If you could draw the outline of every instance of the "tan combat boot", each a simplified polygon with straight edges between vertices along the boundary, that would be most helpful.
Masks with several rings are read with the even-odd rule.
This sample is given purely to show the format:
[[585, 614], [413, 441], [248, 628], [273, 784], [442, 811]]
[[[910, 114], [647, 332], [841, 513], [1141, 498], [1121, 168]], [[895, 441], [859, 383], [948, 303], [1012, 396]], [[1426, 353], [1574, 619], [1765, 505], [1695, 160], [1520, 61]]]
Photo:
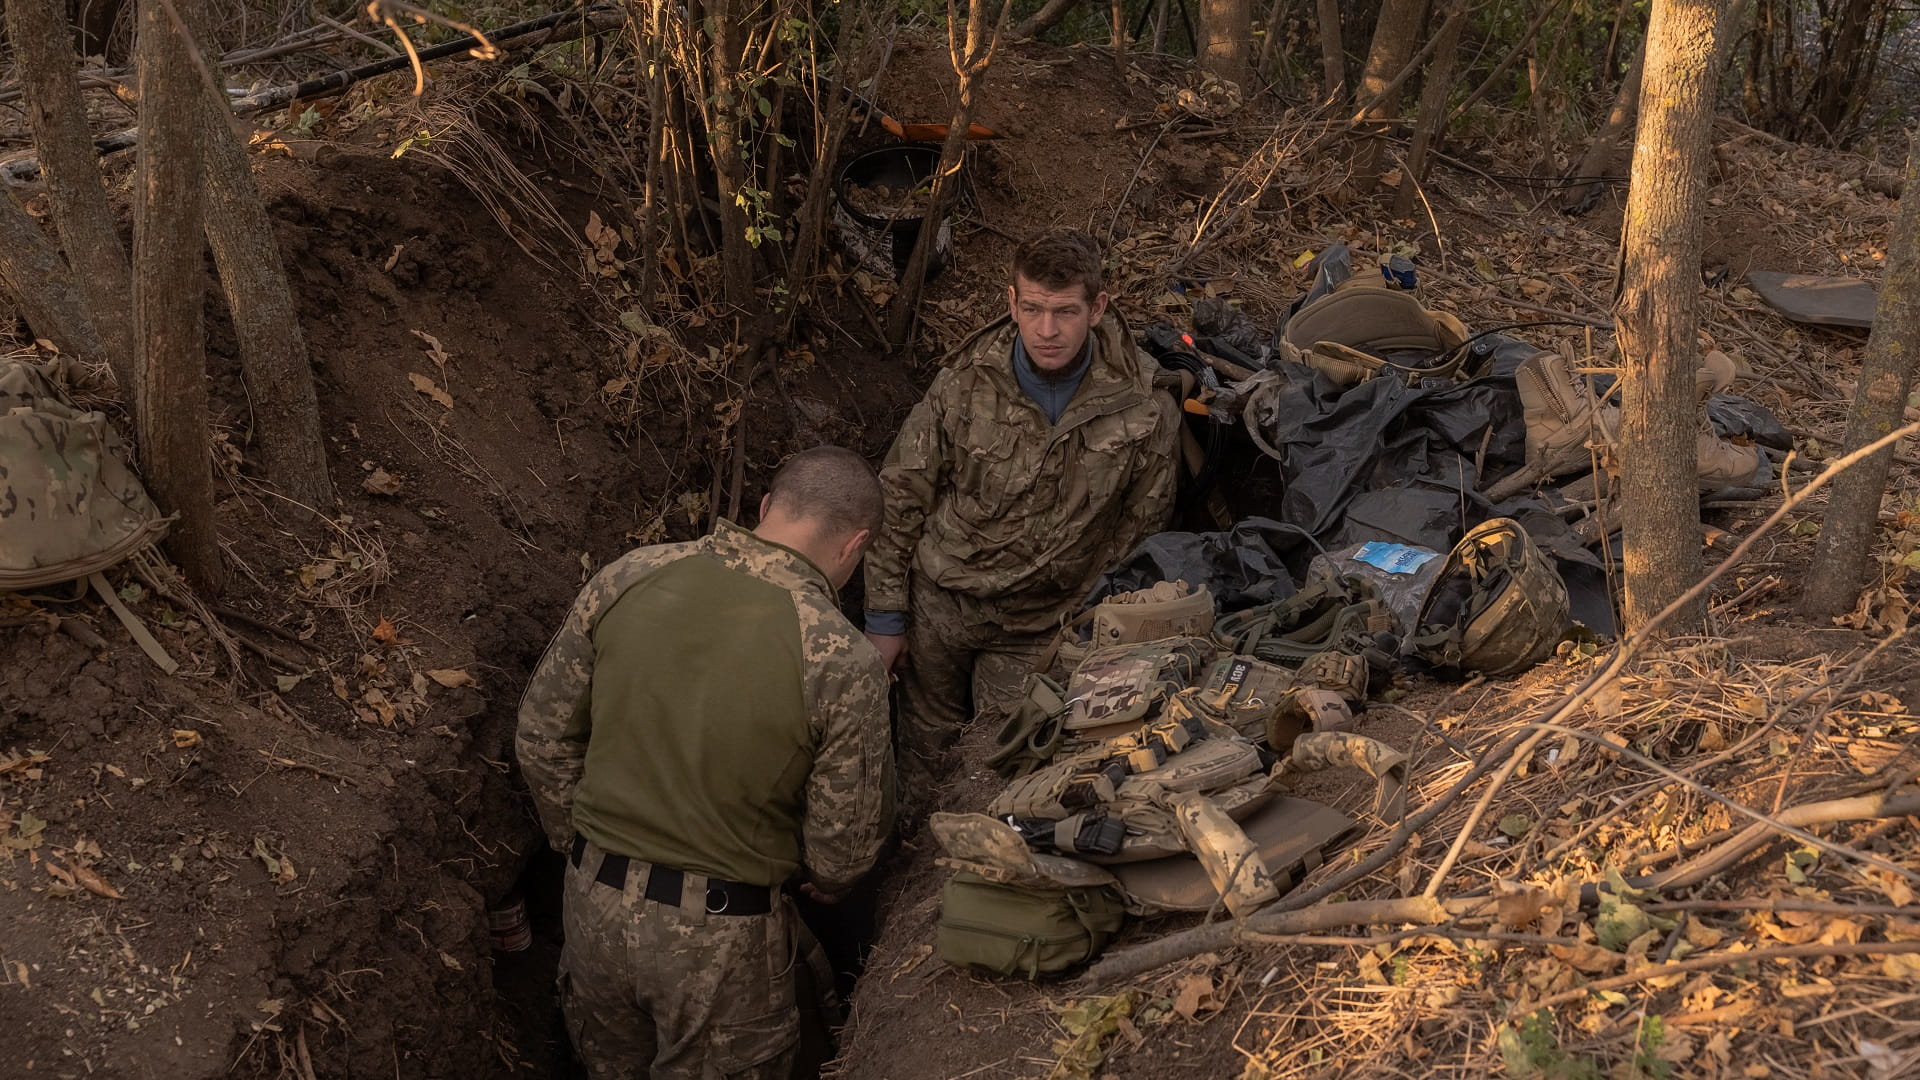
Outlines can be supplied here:
[[[1714, 434], [1710, 426], [1697, 436], [1698, 484], [1702, 490], [1763, 485], [1770, 479], [1770, 470], [1763, 470], [1764, 453], [1758, 446], [1735, 444]], [[1729, 388], [1737, 374], [1737, 364], [1726, 354], [1714, 349], [1708, 352], [1696, 372], [1697, 399], [1703, 406], [1710, 397]]]
[[1585, 385], [1574, 372], [1572, 359], [1556, 351], [1539, 351], [1521, 363], [1515, 374], [1526, 432], [1525, 444], [1528, 469], [1542, 479], [1563, 475], [1592, 465], [1589, 443], [1610, 441], [1617, 426], [1617, 409], [1611, 406], [1596, 406]]

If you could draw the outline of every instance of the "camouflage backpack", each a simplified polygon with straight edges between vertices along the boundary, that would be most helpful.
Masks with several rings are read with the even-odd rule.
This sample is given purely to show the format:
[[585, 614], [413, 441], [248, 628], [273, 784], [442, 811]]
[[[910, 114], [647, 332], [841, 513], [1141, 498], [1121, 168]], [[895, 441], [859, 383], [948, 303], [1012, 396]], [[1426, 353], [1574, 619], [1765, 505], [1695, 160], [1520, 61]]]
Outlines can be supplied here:
[[161, 539], [170, 519], [161, 516], [126, 463], [118, 435], [101, 412], [76, 409], [57, 388], [54, 367], [0, 360], [0, 590], [23, 590], [87, 578], [117, 564]]
[[1515, 520], [1497, 517], [1474, 527], [1454, 547], [1422, 603], [1411, 642], [1416, 655], [1437, 668], [1501, 676], [1515, 674], [1538, 663], [1550, 654], [1569, 624], [1569, 602], [1563, 579], [1552, 563]]

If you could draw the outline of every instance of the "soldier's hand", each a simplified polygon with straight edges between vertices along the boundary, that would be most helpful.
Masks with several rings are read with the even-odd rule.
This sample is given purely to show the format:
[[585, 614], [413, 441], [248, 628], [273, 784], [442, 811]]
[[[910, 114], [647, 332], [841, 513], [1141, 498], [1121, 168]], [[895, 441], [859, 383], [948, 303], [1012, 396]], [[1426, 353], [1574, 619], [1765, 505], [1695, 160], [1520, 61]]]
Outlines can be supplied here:
[[900, 659], [905, 655], [907, 647], [907, 639], [904, 634], [894, 635], [886, 635], [867, 633], [866, 636], [879, 652], [886, 670], [891, 674], [896, 674]]
[[823, 904], [837, 904], [842, 898], [843, 894], [826, 892], [819, 889], [811, 883], [802, 883], [799, 887], [801, 893], [810, 900]]

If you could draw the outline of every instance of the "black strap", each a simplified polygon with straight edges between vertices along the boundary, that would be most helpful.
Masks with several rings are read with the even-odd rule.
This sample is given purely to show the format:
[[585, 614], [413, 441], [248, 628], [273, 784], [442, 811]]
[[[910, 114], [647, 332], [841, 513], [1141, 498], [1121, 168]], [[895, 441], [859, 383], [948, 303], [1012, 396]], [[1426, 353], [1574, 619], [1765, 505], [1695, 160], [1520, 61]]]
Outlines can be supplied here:
[[[764, 915], [772, 911], [772, 888], [760, 885], [753, 885], [716, 878], [707, 878], [706, 908], [708, 914], [742, 916]], [[649, 872], [644, 892], [646, 899], [668, 906], [681, 906], [686, 874], [679, 869], [655, 866]], [[604, 853], [594, 879], [598, 884], [617, 890], [623, 890], [633, 861], [629, 856], [615, 853]], [[582, 861], [587, 843], [583, 836], [576, 835], [570, 858], [572, 865], [578, 869]]]

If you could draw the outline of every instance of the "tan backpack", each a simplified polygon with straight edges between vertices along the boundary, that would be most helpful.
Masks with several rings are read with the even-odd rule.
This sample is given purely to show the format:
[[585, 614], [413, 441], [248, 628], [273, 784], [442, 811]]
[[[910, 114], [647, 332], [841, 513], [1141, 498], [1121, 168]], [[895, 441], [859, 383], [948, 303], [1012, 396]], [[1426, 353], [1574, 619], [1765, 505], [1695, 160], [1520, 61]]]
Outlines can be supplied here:
[[101, 412], [79, 410], [58, 390], [53, 367], [0, 359], [0, 590], [23, 590], [86, 578], [121, 562], [162, 538], [170, 519], [162, 516], [126, 463], [118, 435]]

